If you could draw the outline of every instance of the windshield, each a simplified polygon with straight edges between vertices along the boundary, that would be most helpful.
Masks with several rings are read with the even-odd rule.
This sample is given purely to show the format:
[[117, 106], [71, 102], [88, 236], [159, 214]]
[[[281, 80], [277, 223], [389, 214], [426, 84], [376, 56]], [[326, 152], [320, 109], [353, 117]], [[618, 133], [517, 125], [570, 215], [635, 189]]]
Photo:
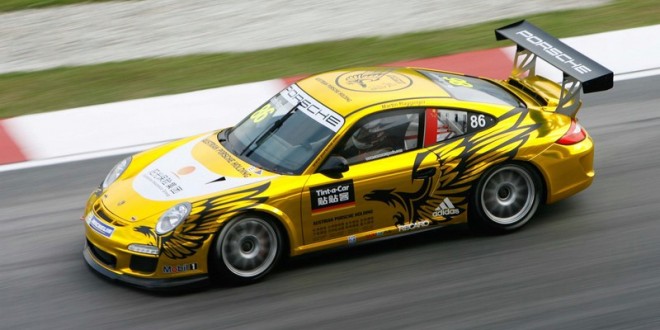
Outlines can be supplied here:
[[224, 140], [223, 145], [246, 162], [271, 172], [287, 174], [300, 174], [344, 123], [344, 118], [312, 98], [296, 85], [292, 85], [275, 96], [243, 120], [230, 131]]
[[516, 107], [524, 107], [524, 104], [505, 89], [489, 81], [473, 77], [451, 74], [443, 72], [439, 72], [420, 70], [419, 71], [447, 91], [453, 98], [466, 101], [487, 103], [503, 105], [508, 105]]

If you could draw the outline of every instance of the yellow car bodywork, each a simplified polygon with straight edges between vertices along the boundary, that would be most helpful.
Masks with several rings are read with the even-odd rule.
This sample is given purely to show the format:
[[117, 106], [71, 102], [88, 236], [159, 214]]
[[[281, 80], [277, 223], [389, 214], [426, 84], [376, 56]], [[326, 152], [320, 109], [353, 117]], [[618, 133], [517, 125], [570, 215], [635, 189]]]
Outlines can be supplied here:
[[[433, 70], [409, 68], [357, 68], [332, 71], [311, 76], [290, 86], [232, 128], [186, 138], [134, 155], [111, 171], [110, 180], [91, 194], [85, 209], [86, 244], [83, 255], [90, 266], [107, 277], [146, 287], [163, 287], [197, 282], [225, 267], [239, 277], [255, 280], [268, 272], [281, 254], [292, 256], [347, 245], [489, 217], [498, 229], [513, 230], [531, 218], [540, 200], [550, 204], [587, 188], [593, 180], [594, 141], [578, 124], [575, 115], [581, 105], [579, 85], [583, 82], [586, 93], [611, 88], [613, 74], [524, 21], [496, 31], [519, 44], [519, 53], [525, 55], [526, 48], [568, 73], [562, 86], [536, 75], [516, 73], [506, 80], [492, 80]], [[373, 154], [358, 152], [355, 160], [344, 154], [349, 145], [358, 146], [357, 136], [362, 127], [372, 129], [371, 121], [381, 124], [392, 114], [400, 114], [408, 128], [401, 132], [401, 145]], [[289, 116], [297, 116], [329, 133], [320, 141], [265, 150], [261, 162], [248, 156], [276, 131]], [[268, 122], [262, 133], [234, 146], [228, 139], [240, 140], [236, 129]], [[246, 263], [257, 257], [264, 265], [244, 272], [228, 257], [235, 245]], [[496, 209], [522, 196], [523, 203], [514, 217]], [[276, 108], [285, 102], [291, 109], [275, 118]], [[489, 209], [484, 199], [498, 199], [499, 206]], [[242, 239], [237, 245], [225, 244], [233, 235]], [[171, 228], [160, 224], [178, 214]], [[507, 174], [522, 187], [512, 190]], [[278, 162], [289, 164], [286, 170], [280, 169]], [[270, 167], [260, 165], [278, 158]], [[234, 226], [245, 220], [249, 227]], [[300, 126], [301, 136], [308, 127]]]
[[[209, 273], [208, 259], [211, 243], [225, 222], [243, 212], [256, 212], [266, 214], [277, 220], [285, 231], [289, 254], [293, 256], [312, 251], [356, 243], [434, 226], [466, 222], [468, 208], [465, 196], [484, 170], [502, 161], [520, 161], [532, 164], [543, 177], [546, 202], [553, 202], [576, 193], [589, 185], [593, 177], [593, 144], [589, 136], [577, 144], [567, 146], [554, 143], [569, 130], [572, 118], [541, 108], [529, 96], [505, 82], [497, 82], [526, 103], [528, 108], [515, 111], [509, 106], [461, 101], [451, 98], [447, 92], [414, 69], [363, 68], [329, 72], [305, 79], [297, 83], [300, 88], [345, 118], [344, 125], [300, 175], [281, 175], [256, 168], [233, 154], [219, 143], [214, 132], [181, 140], [135, 155], [128, 169], [107, 189], [94, 191], [86, 205], [85, 215], [102, 221], [114, 230], [109, 238], [90, 225], [86, 226], [87, 248], [86, 257], [99, 268], [124, 279], [161, 279], [164, 286], [171, 283], [168, 279], [199, 279]], [[339, 180], [316, 171], [348, 129], [361, 118], [370, 114], [410, 107], [463, 109], [488, 114], [500, 120], [488, 129], [441, 143], [354, 165]], [[141, 195], [133, 188], [137, 179], [147, 177], [154, 184], [164, 186], [202, 167], [222, 177], [253, 182], [232, 189], [183, 198], [156, 200]], [[450, 219], [420, 210], [405, 210], [370, 198], [369, 192], [390, 187], [403, 192], [416, 192], [425, 184], [432, 184], [438, 197], [451, 196], [454, 206], [462, 211]], [[311, 208], [314, 188], [344, 182], [351, 179], [355, 202], [342, 207], [316, 212]], [[166, 241], [152, 230], [161, 213], [172, 205], [187, 200], [193, 204], [191, 215], [171, 236], [180, 236]], [[371, 92], [342, 89], [337, 79], [357, 75], [380, 74], [394, 78]], [[144, 170], [154, 161], [183, 148], [190, 159], [170, 168], [161, 168], [156, 172]], [[415, 161], [420, 168], [437, 166], [437, 153], [445, 161], [431, 182], [409, 179]], [[154, 255], [128, 250], [130, 244], [152, 245], [158, 247], [160, 254]], [[559, 86], [543, 81], [553, 104], [560, 93]], [[404, 216], [403, 225], [395, 225], [392, 219], [398, 213]], [[449, 185], [457, 176], [463, 181], [454, 186]], [[135, 259], [153, 267], [139, 267]], [[403, 79], [408, 86], [400, 88], [398, 79]], [[468, 174], [464, 166], [466, 161], [471, 161]], [[411, 219], [408, 213], [421, 218]], [[428, 152], [428, 157], [418, 158]]]

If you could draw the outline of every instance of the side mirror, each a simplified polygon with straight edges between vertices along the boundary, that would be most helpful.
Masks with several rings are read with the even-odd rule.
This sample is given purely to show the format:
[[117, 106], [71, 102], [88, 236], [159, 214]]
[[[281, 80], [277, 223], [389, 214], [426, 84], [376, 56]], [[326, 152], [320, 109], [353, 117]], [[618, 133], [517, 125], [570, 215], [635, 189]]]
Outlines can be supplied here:
[[344, 172], [348, 171], [349, 168], [347, 160], [343, 156], [331, 155], [319, 169], [318, 172], [331, 176], [340, 174]]

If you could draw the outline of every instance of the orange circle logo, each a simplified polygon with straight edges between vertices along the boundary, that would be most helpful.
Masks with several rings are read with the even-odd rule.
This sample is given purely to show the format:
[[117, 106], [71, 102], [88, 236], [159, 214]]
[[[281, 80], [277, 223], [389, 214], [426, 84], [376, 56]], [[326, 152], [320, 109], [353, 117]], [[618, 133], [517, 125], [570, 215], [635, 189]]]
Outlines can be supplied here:
[[187, 166], [178, 170], [177, 173], [179, 175], [186, 175], [192, 173], [196, 168], [193, 166]]

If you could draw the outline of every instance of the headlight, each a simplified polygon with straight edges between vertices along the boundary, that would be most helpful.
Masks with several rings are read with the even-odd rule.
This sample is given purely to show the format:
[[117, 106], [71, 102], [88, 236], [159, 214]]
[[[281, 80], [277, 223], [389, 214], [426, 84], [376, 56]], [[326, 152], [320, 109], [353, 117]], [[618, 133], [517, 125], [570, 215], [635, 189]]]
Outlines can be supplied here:
[[156, 226], [156, 233], [160, 235], [167, 233], [175, 229], [179, 225], [187, 218], [190, 213], [191, 209], [191, 204], [187, 202], [183, 202], [185, 203], [178, 204], [171, 208], [166, 211], [160, 218]]
[[107, 189], [112, 183], [116, 181], [118, 177], [122, 175], [129, 165], [131, 161], [132, 157], [129, 156], [114, 166], [112, 170], [108, 174], [104, 180], [101, 186], [103, 190]]

